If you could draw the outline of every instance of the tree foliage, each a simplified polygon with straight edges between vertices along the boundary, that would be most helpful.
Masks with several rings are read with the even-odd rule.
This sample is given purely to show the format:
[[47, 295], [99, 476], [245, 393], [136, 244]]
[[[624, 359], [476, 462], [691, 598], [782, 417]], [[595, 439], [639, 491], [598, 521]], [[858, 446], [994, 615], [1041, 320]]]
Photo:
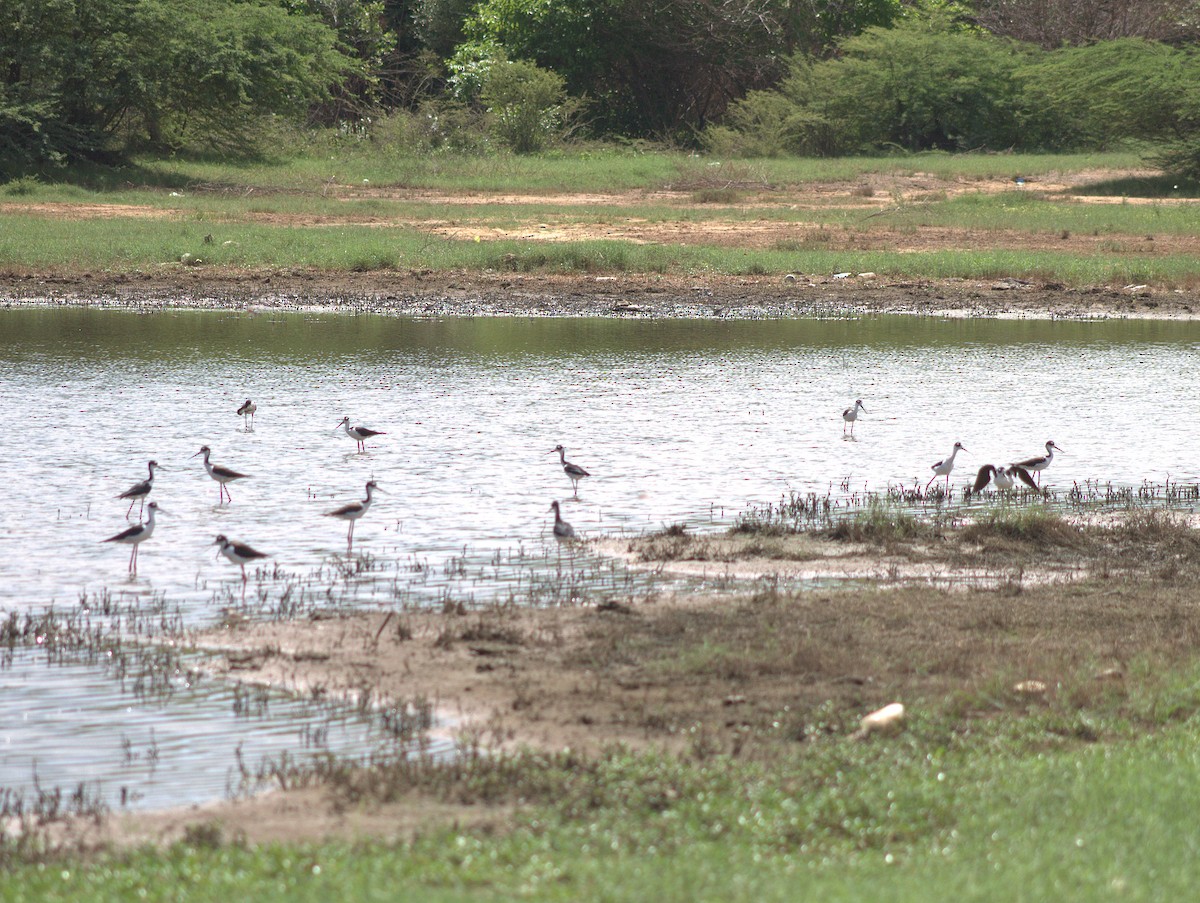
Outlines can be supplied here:
[[563, 77], [528, 62], [501, 61], [491, 67], [482, 90], [482, 99], [492, 117], [494, 131], [501, 142], [517, 153], [526, 154], [541, 150], [564, 126], [567, 113], [565, 107], [566, 95]]
[[393, 61], [399, 38], [397, 32], [389, 28], [385, 0], [279, 0], [289, 12], [320, 21], [336, 34], [339, 49], [354, 63], [330, 89], [330, 95], [315, 112], [319, 120], [329, 123], [361, 117], [379, 103], [387, 72]]
[[710, 146], [741, 153], [843, 153], [885, 149], [1056, 148], [1106, 147], [1131, 138], [1170, 143], [1174, 160], [1200, 158], [1189, 149], [1200, 132], [1200, 94], [1193, 38], [1200, 34], [1200, 5], [1194, 0], [0, 0], [0, 165], [109, 154], [131, 145], [232, 147], [245, 139], [256, 116], [283, 114], [323, 124], [352, 122], [359, 137], [398, 109], [412, 110], [411, 140], [426, 134], [432, 146], [536, 148], [559, 131], [569, 109], [573, 123], [600, 136], [650, 137], [691, 144], [701, 133]]
[[871, 27], [889, 27], [904, 15], [904, 5], [898, 0], [792, 0], [781, 5], [786, 37], [786, 49], [789, 53], [798, 52], [820, 55], [845, 37], [859, 34]]
[[199, 136], [222, 144], [236, 142], [249, 117], [269, 112], [296, 113], [322, 97], [349, 69], [350, 61], [335, 49], [335, 33], [309, 16], [293, 14], [266, 0], [11, 0], [0, 0], [0, 59], [7, 62], [0, 73], [0, 153], [5, 159], [35, 161], [101, 153], [128, 138], [166, 147]]
[[1048, 50], [1132, 37], [1164, 41], [1177, 41], [1196, 37], [1198, 18], [1195, 0], [977, 0], [975, 18], [979, 25], [995, 34], [1034, 44]]
[[[766, 94], [754, 94], [732, 108], [730, 120], [735, 129], [752, 135], [777, 134], [789, 152], [835, 154], [869, 152], [883, 148], [959, 150], [989, 146], [1008, 146], [1018, 141], [1014, 74], [1025, 58], [1019, 46], [992, 39], [985, 39], [942, 18], [909, 19], [899, 21], [893, 28], [874, 28], [840, 42], [838, 55], [825, 61], [798, 55], [779, 91], [786, 105]], [[719, 131], [713, 137], [728, 144], [733, 136]]]
[[565, 0], [482, 0], [464, 28], [468, 39], [455, 58], [459, 73], [469, 73], [480, 62], [501, 53], [509, 58], [530, 60], [563, 76], [568, 92], [589, 98], [588, 110], [597, 130], [685, 139], [723, 113], [728, 104], [754, 89], [766, 87], [784, 73], [786, 56], [798, 47], [819, 48], [843, 33], [890, 21], [901, 11], [898, 0]]
[[1200, 60], [1195, 51], [1139, 39], [1123, 39], [1051, 51], [995, 37], [947, 18], [901, 19], [892, 29], [874, 28], [840, 42], [837, 56], [823, 61], [798, 54], [778, 91], [753, 92], [731, 108], [725, 125], [708, 133], [709, 144], [729, 152], [755, 153], [780, 152], [836, 154], [895, 148], [917, 150], [1105, 148], [1128, 140], [1172, 142], [1183, 160], [1192, 135], [1200, 135]]
[[1045, 146], [1103, 148], [1132, 138], [1143, 140], [1180, 138], [1188, 123], [1181, 116], [1183, 98], [1196, 90], [1196, 54], [1151, 41], [1129, 38], [1048, 52], [1018, 73], [1029, 122], [1041, 122], [1037, 129]]

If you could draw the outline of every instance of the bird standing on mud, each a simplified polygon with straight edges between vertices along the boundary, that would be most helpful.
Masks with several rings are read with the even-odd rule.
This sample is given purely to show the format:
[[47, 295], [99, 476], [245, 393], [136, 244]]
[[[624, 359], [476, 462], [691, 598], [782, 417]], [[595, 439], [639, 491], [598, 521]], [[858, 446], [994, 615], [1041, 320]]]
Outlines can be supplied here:
[[866, 410], [861, 399], [857, 399], [854, 405], [844, 410], [842, 416], [844, 423], [843, 433], [845, 436], [846, 426], [848, 424], [850, 428], [850, 435], [854, 436], [854, 425], [858, 417], [859, 409], [866, 413]]
[[549, 453], [558, 453], [560, 456], [560, 462], [565, 473], [571, 481], [575, 495], [578, 496], [578, 483], [580, 479], [591, 476], [589, 472], [579, 465], [569, 462], [565, 458], [565, 449], [563, 445], [559, 444]]
[[950, 456], [931, 465], [934, 474], [926, 485], [925, 490], [927, 492], [930, 486], [938, 477], [946, 476], [946, 491], [949, 492], [949, 476], [954, 467], [956, 455], [960, 451], [967, 451], [961, 442], [956, 441], [953, 448]]

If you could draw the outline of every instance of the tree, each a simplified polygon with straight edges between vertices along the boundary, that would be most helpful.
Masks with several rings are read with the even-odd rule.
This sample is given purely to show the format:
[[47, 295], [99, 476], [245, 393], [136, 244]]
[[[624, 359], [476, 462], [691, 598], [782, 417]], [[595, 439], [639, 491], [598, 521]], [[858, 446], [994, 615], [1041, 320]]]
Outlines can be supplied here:
[[1197, 12], [1194, 0], [976, 0], [976, 22], [992, 33], [1051, 49], [1131, 37], [1168, 41], [1194, 38], [1197, 33]]
[[327, 124], [348, 120], [358, 120], [379, 104], [386, 69], [393, 61], [398, 41], [398, 34], [390, 28], [384, 0], [282, 0], [286, 9], [293, 13], [316, 19], [336, 33], [339, 49], [353, 62], [353, 66], [333, 88], [328, 99], [313, 111], [314, 118]]
[[798, 59], [782, 89], [806, 115], [808, 143], [826, 152], [860, 152], [892, 146], [914, 151], [932, 149], [951, 150], [1010, 146], [1020, 142], [1014, 73], [1025, 60], [1025, 53], [1016, 45], [964, 29], [943, 18], [901, 20], [892, 28], [873, 28], [839, 43], [837, 57], [822, 61]]
[[517, 153], [526, 154], [541, 150], [550, 139], [558, 133], [564, 124], [566, 94], [562, 77], [527, 62], [499, 61], [490, 68], [481, 95], [492, 117], [494, 131], [501, 141]]
[[1019, 71], [1018, 80], [1031, 121], [1042, 120], [1039, 131], [1053, 137], [1046, 143], [1063, 147], [1087, 147], [1102, 148], [1124, 140], [1152, 141], [1178, 138], [1185, 121], [1181, 118], [1181, 100], [1195, 92], [1195, 55], [1157, 42], [1128, 38], [1081, 47], [1070, 47], [1049, 53]]
[[903, 15], [904, 8], [900, 0], [791, 0], [783, 5], [782, 19], [785, 30], [785, 48], [788, 53], [803, 52], [818, 56], [828, 52], [841, 38], [859, 34], [871, 27], [889, 27]]
[[0, 0], [0, 19], [9, 26], [0, 32], [0, 120], [0, 160], [8, 166], [99, 154], [119, 148], [124, 140], [145, 141], [163, 148], [196, 139], [228, 144], [242, 142], [247, 121], [266, 113], [297, 114], [322, 97], [349, 70], [350, 61], [336, 49], [336, 34], [308, 15], [294, 14], [267, 0]]
[[464, 29], [469, 41], [458, 50], [455, 63], [460, 73], [470, 73], [476, 62], [499, 56], [528, 60], [562, 75], [569, 93], [588, 98], [587, 112], [596, 131], [686, 139], [748, 89], [769, 84], [782, 70], [779, 0], [529, 0], [482, 0]]

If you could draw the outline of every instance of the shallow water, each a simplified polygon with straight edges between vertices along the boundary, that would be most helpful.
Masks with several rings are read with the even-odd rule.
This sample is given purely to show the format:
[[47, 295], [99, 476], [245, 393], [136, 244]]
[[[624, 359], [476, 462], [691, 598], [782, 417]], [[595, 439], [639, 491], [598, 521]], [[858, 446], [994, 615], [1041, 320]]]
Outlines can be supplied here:
[[[127, 599], [167, 598], [188, 625], [203, 625], [242, 594], [239, 570], [216, 556], [213, 537], [220, 532], [270, 553], [266, 593], [293, 582], [315, 603], [327, 599], [378, 607], [509, 597], [534, 603], [554, 602], [557, 585], [578, 579], [620, 596], [632, 589], [619, 568], [558, 549], [549, 533], [551, 499], [585, 537], [656, 528], [673, 523], [716, 524], [791, 492], [841, 493], [926, 482], [930, 465], [963, 441], [956, 485], [985, 463], [1000, 464], [1039, 453], [1050, 437], [1064, 449], [1044, 478], [1060, 489], [1088, 479], [1124, 485], [1200, 478], [1196, 380], [1200, 324], [1153, 321], [951, 320], [899, 317], [714, 322], [534, 318], [417, 320], [373, 316], [80, 310], [0, 310], [0, 458], [8, 477], [8, 503], [0, 513], [0, 611], [67, 609], [105, 592]], [[92, 666], [27, 672], [20, 655], [1, 676], [21, 686], [0, 722], [0, 786], [27, 786], [31, 748], [45, 776], [59, 746], [75, 746], [99, 726], [116, 735], [103, 713], [129, 700]], [[222, 720], [220, 694], [211, 689], [194, 702], [164, 704], [145, 717], [160, 738], [186, 720], [211, 744], [229, 749], [261, 729]], [[162, 464], [152, 497], [163, 507], [156, 532], [140, 551], [138, 577], [127, 575], [128, 548], [100, 542], [128, 526], [119, 493], [143, 478], [149, 458]], [[358, 497], [371, 477], [386, 491], [355, 530], [354, 558], [347, 559], [346, 525], [322, 514]], [[174, 802], [212, 796], [212, 777], [189, 787], [187, 764], [214, 753], [189, 741], [179, 750]], [[195, 451], [209, 444], [214, 461], [251, 475], [231, 485], [232, 503], [221, 505]], [[342, 416], [385, 432], [362, 454], [335, 426]], [[559, 443], [591, 473], [575, 497], [552, 448]], [[852, 439], [844, 437], [841, 410], [859, 397], [866, 407]], [[123, 780], [121, 762], [91, 770], [108, 788]], [[252, 431], [234, 412], [247, 396], [259, 405]], [[65, 776], [82, 767], [74, 753], [55, 764]]]

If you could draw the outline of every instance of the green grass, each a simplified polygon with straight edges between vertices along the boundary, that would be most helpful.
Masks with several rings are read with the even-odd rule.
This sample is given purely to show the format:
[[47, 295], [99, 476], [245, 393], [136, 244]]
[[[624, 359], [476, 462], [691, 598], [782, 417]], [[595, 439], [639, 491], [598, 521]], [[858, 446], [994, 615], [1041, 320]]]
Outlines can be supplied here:
[[[929, 153], [885, 157], [791, 158], [724, 160], [665, 151], [640, 151], [615, 148], [535, 156], [448, 154], [395, 154], [366, 143], [322, 154], [313, 152], [282, 160], [239, 162], [136, 158], [126, 181], [142, 177], [173, 188], [191, 182], [258, 185], [278, 189], [312, 188], [332, 180], [343, 185], [362, 185], [364, 179], [373, 186], [458, 190], [507, 190], [525, 192], [579, 192], [592, 193], [639, 188], [688, 190], [719, 187], [731, 181], [779, 187], [819, 180], [852, 181], [874, 173], [909, 174], [921, 173], [976, 180], [1010, 179], [1019, 174], [1033, 178], [1059, 172], [1092, 169], [1134, 169], [1144, 165], [1139, 153], [1014, 155], [957, 155]], [[92, 181], [112, 186], [115, 180], [97, 174]]]
[[993, 538], [1013, 539], [1048, 546], [1076, 546], [1086, 542], [1083, 531], [1060, 514], [1041, 505], [1008, 504], [1001, 502], [962, 528], [961, 537], [966, 542], [978, 542]]
[[[930, 154], [884, 158], [724, 161], [672, 153], [608, 149], [535, 157], [389, 154], [369, 145], [340, 148], [336, 154], [309, 152], [284, 160], [245, 162], [141, 158], [122, 168], [79, 168], [53, 180], [28, 177], [0, 187], [0, 230], [0, 267], [37, 270], [126, 271], [176, 264], [185, 252], [213, 267], [311, 268], [345, 272], [383, 269], [492, 270], [534, 272], [620, 272], [770, 276], [872, 271], [886, 277], [1051, 279], [1074, 285], [1148, 283], [1174, 288], [1200, 282], [1200, 263], [1192, 254], [1158, 254], [1146, 236], [1189, 234], [1193, 229], [1188, 207], [1161, 203], [1109, 205], [1048, 200], [1033, 190], [967, 195], [948, 200], [906, 201], [869, 216], [858, 203], [800, 206], [790, 203], [811, 180], [857, 182], [875, 173], [927, 173], [964, 182], [1010, 178], [1015, 170], [1031, 177], [1099, 168], [1135, 167], [1136, 155], [959, 156]], [[531, 230], [541, 225], [699, 222], [707, 219], [736, 224], [750, 219], [809, 225], [769, 249], [597, 240], [559, 242], [487, 240], [492, 229]], [[836, 250], [828, 245], [859, 233], [930, 226], [949, 225], [985, 231], [1021, 231], [1064, 236], [1060, 251], [991, 250], [984, 239], [974, 247], [921, 252]], [[370, 194], [376, 188], [515, 193], [528, 197], [519, 203], [455, 203]], [[109, 205], [111, 218], [57, 219], [18, 210], [16, 206], [40, 202]], [[666, 189], [682, 193], [682, 200], [626, 197], [620, 205], [604, 202], [605, 192]], [[385, 223], [322, 225], [322, 219], [349, 216]], [[561, 191], [580, 198], [579, 204], [535, 200]], [[433, 230], [452, 222], [466, 240], [446, 239]], [[1073, 244], [1069, 236], [1111, 236], [1111, 243]], [[153, 209], [157, 216], [129, 215], [120, 204]], [[747, 197], [762, 198], [762, 204], [733, 205]]]
[[931, 537], [937, 533], [935, 527], [921, 520], [910, 511], [889, 504], [876, 498], [871, 498], [865, 508], [837, 520], [824, 532], [829, 538], [840, 541], [881, 543]]
[[[70, 222], [0, 213], [0, 267], [57, 268], [71, 272], [122, 270], [175, 266], [185, 252], [202, 259], [206, 267], [308, 267], [343, 272], [385, 269], [486, 270], [525, 272], [617, 272], [755, 275], [765, 276], [792, 273], [823, 275], [844, 271], [936, 278], [1056, 278], [1075, 284], [1152, 282], [1169, 286], [1188, 285], [1200, 280], [1200, 259], [1185, 255], [1115, 257], [1103, 252], [1093, 253], [949, 250], [912, 253], [811, 250], [749, 250], [699, 246], [642, 245], [610, 240], [547, 243], [515, 240], [481, 241], [444, 239], [412, 227], [331, 226], [289, 227], [215, 221], [201, 215], [180, 220], [87, 220]], [[203, 240], [209, 233], [215, 238], [210, 245]]]
[[[826, 739], [815, 724], [812, 739], [771, 765], [728, 756], [633, 755], [617, 749], [591, 762], [565, 755], [518, 757], [502, 775], [532, 801], [507, 834], [439, 830], [407, 844], [366, 843], [245, 848], [201, 834], [167, 852], [109, 855], [87, 862], [69, 859], [9, 865], [0, 900], [392, 900], [598, 899], [611, 900], [1001, 900], [1188, 900], [1194, 887], [1194, 814], [1200, 803], [1200, 724], [1193, 718], [1139, 738], [1113, 715], [1079, 714], [1074, 735], [1037, 716], [993, 719], [968, 734], [954, 734], [936, 717], [919, 714], [901, 736], [860, 742]], [[1108, 743], [1086, 742], [1098, 730], [1122, 734]]]
[[1148, 235], [1192, 235], [1197, 231], [1194, 205], [1169, 203], [1103, 204], [1048, 199], [1035, 193], [1011, 191], [992, 195], [966, 195], [943, 201], [907, 204], [874, 218], [892, 226], [914, 226], [934, 225], [989, 230], [1010, 229], [1027, 232], [1060, 233], [1065, 230], [1077, 236], [1123, 234], [1140, 239]]

